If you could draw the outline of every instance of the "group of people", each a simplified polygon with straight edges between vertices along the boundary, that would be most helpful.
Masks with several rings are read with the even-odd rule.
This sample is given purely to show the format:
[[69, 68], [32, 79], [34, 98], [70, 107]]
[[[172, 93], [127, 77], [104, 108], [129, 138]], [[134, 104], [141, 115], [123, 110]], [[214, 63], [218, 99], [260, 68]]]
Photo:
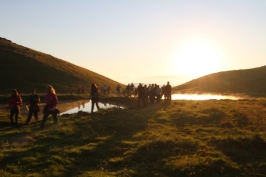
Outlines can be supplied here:
[[[159, 85], [153, 84], [149, 84], [149, 86], [140, 84], [138, 86], [135, 90], [138, 96], [138, 107], [142, 102], [142, 106], [149, 105], [147, 103], [154, 104], [155, 100], [158, 104], [159, 103], [163, 95], [166, 102], [170, 104], [172, 88], [168, 81], [166, 85], [161, 86], [163, 87], [159, 87]], [[45, 96], [45, 105], [43, 109], [43, 118], [40, 125], [40, 129], [44, 129], [46, 121], [49, 115], [52, 115], [54, 121], [54, 125], [58, 128], [58, 119], [59, 111], [57, 107], [58, 99], [54, 88], [50, 84], [46, 88], [47, 92]], [[6, 108], [10, 111], [10, 115], [9, 115], [11, 126], [18, 127], [18, 115], [20, 111], [20, 108], [22, 104], [22, 99], [17, 90], [13, 88], [11, 95], [8, 107]], [[28, 110], [28, 115], [25, 124], [27, 126], [30, 122], [33, 115], [36, 121], [39, 119], [38, 114], [40, 111], [40, 97], [36, 94], [36, 89], [32, 89], [29, 98], [29, 102], [25, 105]], [[91, 114], [94, 110], [94, 105], [96, 105], [97, 109], [100, 110], [99, 103], [100, 91], [98, 87], [94, 82], [91, 85], [90, 95], [92, 103], [91, 106]], [[120, 90], [121, 86], [118, 84], [117, 89], [116, 87], [117, 96], [120, 96]], [[129, 85], [126, 89], [131, 89], [135, 87]]]
[[[40, 127], [43, 130], [47, 119], [50, 114], [53, 116], [55, 126], [58, 127], [58, 118], [59, 110], [57, 109], [58, 99], [54, 88], [50, 85], [49, 85], [45, 88], [47, 89], [47, 93], [45, 96], [45, 101], [46, 105], [44, 106], [43, 113], [43, 118], [41, 122]], [[13, 88], [11, 95], [9, 104], [7, 108], [10, 112], [9, 119], [10, 117], [10, 122], [12, 127], [18, 127], [18, 115], [20, 111], [20, 108], [22, 104], [22, 99], [17, 90]], [[40, 99], [39, 95], [36, 94], [36, 89], [31, 89], [31, 94], [29, 98], [29, 102], [25, 105], [28, 110], [28, 115], [26, 120], [25, 125], [28, 125], [31, 120], [33, 114], [36, 122], [39, 118], [38, 119], [38, 114], [40, 111]]]
[[[124, 97], [130, 97], [133, 95], [136, 97], [138, 97], [138, 105], [140, 106], [141, 102], [144, 107], [150, 103], [151, 104], [160, 102], [163, 95], [166, 103], [170, 103], [171, 99], [172, 88], [169, 82], [169, 80], [165, 86], [164, 84], [161, 88], [159, 85], [155, 84], [150, 84], [148, 85], [139, 83], [139, 84], [136, 88], [133, 83], [127, 85], [123, 92]], [[119, 97], [120, 97], [120, 92], [121, 86], [118, 84], [116, 88], [116, 96]]]
[[[43, 109], [43, 118], [40, 125], [40, 129], [44, 129], [46, 121], [49, 115], [52, 115], [54, 121], [54, 125], [58, 128], [59, 127], [58, 122], [58, 116], [60, 112], [57, 107], [58, 103], [58, 98], [56, 94], [55, 89], [50, 85], [46, 86], [47, 92], [45, 96], [44, 95], [45, 101], [45, 105]], [[10, 112], [9, 116], [10, 122], [12, 127], [18, 127], [18, 117], [22, 103], [22, 99], [17, 90], [13, 88], [11, 95], [8, 107], [7, 108]], [[40, 96], [36, 94], [36, 89], [32, 89], [29, 97], [29, 101], [30, 102], [26, 103], [26, 107], [28, 110], [28, 115], [26, 120], [25, 125], [29, 124], [32, 118], [33, 115], [35, 119], [35, 121], [39, 120], [38, 114], [40, 111]], [[95, 104], [98, 110], [100, 109], [98, 102], [99, 102], [99, 90], [96, 84], [92, 82], [91, 86], [91, 90], [90, 94], [92, 103], [91, 109], [91, 113], [93, 113], [94, 107]]]
[[111, 86], [110, 85], [108, 86], [105, 85], [100, 88], [100, 92], [104, 95], [109, 95], [111, 90]]
[[163, 85], [161, 88], [159, 85], [155, 84], [143, 85], [140, 83], [136, 89], [136, 90], [138, 97], [138, 105], [139, 107], [142, 103], [142, 106], [147, 106], [150, 102], [150, 105], [154, 104], [155, 102], [158, 103], [160, 102], [162, 97], [164, 96], [165, 102], [168, 104], [170, 104], [172, 91], [172, 88], [168, 80], [167, 85]]

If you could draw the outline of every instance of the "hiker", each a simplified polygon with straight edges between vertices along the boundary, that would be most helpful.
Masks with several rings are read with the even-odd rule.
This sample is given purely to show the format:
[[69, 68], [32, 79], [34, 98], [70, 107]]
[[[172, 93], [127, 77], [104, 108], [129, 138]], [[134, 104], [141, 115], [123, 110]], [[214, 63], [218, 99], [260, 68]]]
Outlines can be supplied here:
[[105, 84], [103, 87], [103, 94], [106, 95], [107, 93], [107, 86]]
[[29, 103], [26, 104], [26, 106], [28, 110], [28, 116], [25, 124], [28, 125], [31, 120], [32, 116], [33, 114], [35, 118], [35, 121], [39, 120], [38, 119], [38, 112], [40, 112], [40, 108], [39, 105], [40, 101], [40, 97], [36, 94], [36, 89], [33, 89], [31, 90], [32, 92], [29, 98]]
[[155, 98], [155, 85], [157, 84], [152, 84], [149, 91], [150, 105], [154, 104]]
[[91, 86], [91, 90], [90, 95], [92, 103], [91, 106], [91, 113], [93, 113], [94, 105], [95, 103], [97, 108], [99, 111], [100, 109], [100, 108], [98, 104], [99, 100], [99, 91], [97, 85], [94, 83], [92, 83]]
[[148, 104], [148, 88], [146, 84], [144, 86], [144, 100], [146, 107]]
[[158, 84], [157, 86], [156, 84], [155, 89], [156, 104], [157, 103], [159, 103], [161, 98], [161, 89]]
[[118, 97], [120, 97], [120, 90], [121, 86], [118, 84], [116, 88], [117, 96]]
[[165, 86], [164, 84], [161, 88], [162, 94], [161, 95], [161, 99], [164, 95], [165, 97]]
[[110, 85], [107, 87], [107, 93], [109, 96], [111, 88]]
[[145, 90], [141, 83], [140, 82], [138, 88], [137, 86], [138, 94], [138, 105], [140, 108], [140, 103], [142, 103], [142, 106], [145, 107], [146, 106], [145, 103]]
[[[11, 95], [9, 105], [7, 108], [9, 111], [10, 109], [10, 117], [9, 115], [11, 125], [12, 127], [16, 127], [17, 129], [18, 125], [18, 115], [20, 111], [20, 107], [22, 103], [22, 100], [20, 96], [19, 95], [18, 91], [15, 89], [13, 89]], [[13, 118], [15, 114], [15, 124]]]
[[172, 89], [171, 85], [170, 85], [168, 80], [166, 87], [165, 85], [165, 101], [166, 103], [170, 103], [171, 99], [171, 95]]
[[57, 96], [55, 92], [55, 89], [50, 85], [48, 85], [46, 89], [47, 89], [47, 94], [45, 96], [45, 100], [46, 104], [43, 110], [43, 119], [40, 125], [40, 128], [43, 129], [44, 129], [45, 123], [49, 115], [52, 114], [53, 120], [54, 120], [54, 124], [58, 129], [58, 118], [59, 110], [57, 108], [58, 100]]

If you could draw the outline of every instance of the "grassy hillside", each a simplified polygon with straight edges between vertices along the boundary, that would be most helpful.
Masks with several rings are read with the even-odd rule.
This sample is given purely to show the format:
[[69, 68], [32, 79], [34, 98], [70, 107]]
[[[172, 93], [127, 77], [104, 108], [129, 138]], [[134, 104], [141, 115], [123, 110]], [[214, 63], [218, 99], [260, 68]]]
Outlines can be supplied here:
[[[5, 126], [0, 129], [0, 176], [10, 176], [23, 177], [27, 176], [42, 177], [50, 176], [81, 177], [125, 176], [138, 177], [174, 177], [178, 176], [187, 177], [261, 177], [266, 176], [266, 136], [265, 132], [266, 126], [266, 100], [224, 100], [190, 101], [184, 100], [180, 101], [173, 101], [169, 106], [163, 102], [141, 110], [129, 105], [129, 109], [111, 109], [101, 110], [93, 115], [82, 111], [75, 114], [59, 116], [60, 129], [53, 128], [53, 119], [49, 118], [43, 131], [39, 130], [40, 122], [32, 122], [27, 126], [22, 126], [18, 129], [12, 129], [8, 127], [7, 113], [0, 111], [0, 125]], [[135, 105], [137, 101], [130, 97], [129, 101]], [[25, 117], [20, 117], [20, 125], [25, 121]], [[116, 102], [123, 101], [127, 98], [117, 98]]]
[[20, 45], [15, 44], [10, 41], [0, 37], [0, 82], [1, 80], [0, 94], [9, 94], [11, 89], [16, 88], [21, 92], [25, 93], [29, 93], [31, 88], [36, 88], [38, 92], [45, 92], [45, 87], [48, 83], [54, 86], [57, 92], [62, 93], [72, 93], [76, 92], [78, 85], [85, 85], [85, 91], [87, 91], [91, 83], [95, 82], [99, 86], [110, 85], [113, 90], [117, 86], [118, 82], [84, 68], [75, 65], [65, 61], [44, 53], [36, 51]]
[[204, 76], [199, 78], [175, 87], [173, 89], [174, 91], [189, 92], [203, 92], [226, 93], [239, 93], [248, 95], [253, 96], [266, 96], [266, 65], [261, 67], [256, 68], [241, 70], [236, 70], [216, 73]]

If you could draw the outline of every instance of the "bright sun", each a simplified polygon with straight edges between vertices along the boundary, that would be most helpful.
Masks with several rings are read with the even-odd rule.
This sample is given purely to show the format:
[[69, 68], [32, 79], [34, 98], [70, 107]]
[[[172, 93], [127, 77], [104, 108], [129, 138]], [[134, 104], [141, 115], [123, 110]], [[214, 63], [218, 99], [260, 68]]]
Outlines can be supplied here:
[[176, 74], [182, 74], [191, 77], [195, 78], [200, 77], [204, 75], [209, 74], [220, 71], [220, 62], [222, 61], [221, 56], [216, 48], [210, 43], [206, 41], [198, 39], [194, 39], [196, 40], [191, 40], [183, 44], [182, 46], [178, 47], [178, 51], [175, 54], [172, 60], [173, 64], [173, 69]]

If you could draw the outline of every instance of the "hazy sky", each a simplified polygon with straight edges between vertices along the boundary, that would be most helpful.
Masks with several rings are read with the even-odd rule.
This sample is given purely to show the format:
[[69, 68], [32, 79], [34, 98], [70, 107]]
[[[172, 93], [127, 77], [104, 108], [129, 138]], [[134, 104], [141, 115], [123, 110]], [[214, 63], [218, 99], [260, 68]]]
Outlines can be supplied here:
[[0, 0], [0, 37], [6, 38], [18, 44], [46, 53], [101, 74], [124, 84], [136, 82], [164, 84], [169, 80], [172, 85], [177, 85], [198, 77], [215, 72], [259, 67], [265, 65], [266, 57], [266, 0], [130, 0], [46, 0], [42, 1], [32, 0]]

